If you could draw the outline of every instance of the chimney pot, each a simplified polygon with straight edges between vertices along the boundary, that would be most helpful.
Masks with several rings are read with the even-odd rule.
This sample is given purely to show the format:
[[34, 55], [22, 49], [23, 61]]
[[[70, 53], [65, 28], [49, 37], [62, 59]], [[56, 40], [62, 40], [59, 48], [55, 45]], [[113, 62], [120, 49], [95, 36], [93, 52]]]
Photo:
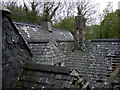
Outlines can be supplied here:
[[78, 49], [83, 49], [84, 45], [85, 45], [84, 40], [85, 42], [85, 20], [84, 16], [80, 15], [78, 16], [76, 16], [75, 19], [75, 48]]

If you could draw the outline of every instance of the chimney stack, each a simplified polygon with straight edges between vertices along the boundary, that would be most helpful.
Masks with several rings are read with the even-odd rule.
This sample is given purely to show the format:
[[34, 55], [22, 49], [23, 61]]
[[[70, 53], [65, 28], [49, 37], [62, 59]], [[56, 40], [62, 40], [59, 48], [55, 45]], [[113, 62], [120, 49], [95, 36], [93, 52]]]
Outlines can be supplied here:
[[47, 29], [45, 30], [49, 30], [47, 31], [52, 32], [52, 27], [51, 22], [47, 21], [44, 21], [40, 24], [45, 28]]
[[80, 15], [78, 16], [76, 16], [75, 19], [75, 30], [74, 35], [75, 33], [75, 48], [73, 49], [81, 50], [85, 51], [85, 20], [84, 16]]

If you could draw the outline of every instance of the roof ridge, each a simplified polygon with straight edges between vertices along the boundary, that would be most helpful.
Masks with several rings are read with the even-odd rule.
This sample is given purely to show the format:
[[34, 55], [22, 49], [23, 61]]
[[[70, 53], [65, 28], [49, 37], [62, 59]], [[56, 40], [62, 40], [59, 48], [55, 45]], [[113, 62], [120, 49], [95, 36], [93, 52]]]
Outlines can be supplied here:
[[53, 65], [41, 64], [30, 63], [26, 63], [23, 65], [23, 69], [26, 69], [36, 71], [50, 72], [58, 73], [67, 74], [67, 75], [70, 74], [70, 68], [66, 67], [58, 66]]

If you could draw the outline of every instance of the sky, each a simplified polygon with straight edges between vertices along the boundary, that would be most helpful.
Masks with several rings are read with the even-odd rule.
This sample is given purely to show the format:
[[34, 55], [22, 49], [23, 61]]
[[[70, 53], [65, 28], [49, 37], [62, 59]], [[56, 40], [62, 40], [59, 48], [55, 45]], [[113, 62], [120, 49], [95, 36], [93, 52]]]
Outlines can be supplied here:
[[97, 9], [101, 11], [106, 7], [107, 3], [108, 2], [112, 2], [113, 6], [113, 10], [119, 9], [118, 8], [118, 3], [120, 0], [90, 0], [96, 3], [99, 3], [99, 8]]
[[[99, 3], [98, 11], [99, 9], [101, 11], [106, 7], [107, 3], [108, 2], [112, 2], [113, 4], [113, 8], [114, 10], [118, 9], [118, 3], [120, 0], [91, 0], [92, 3]], [[7, 1], [5, 2], [10, 1], [16, 1], [16, 0], [1, 0], [2, 1]], [[33, 0], [24, 0], [24, 1], [27, 2], [31, 1]], [[61, 1], [61, 2], [65, 0], [62, 0], [54, 0], [54, 1]], [[68, 1], [77, 1], [75, 0], [66, 0], [66, 1], [70, 2]], [[34, 0], [37, 1], [47, 1], [45, 0]], [[18, 0], [17, 1], [22, 2], [23, 0]], [[53, 1], [53, 0], [47, 0], [48, 1]]]
[[[107, 2], [112, 2], [113, 6], [113, 10], [119, 9], [118, 8], [118, 3], [120, 0], [91, 0], [91, 2], [95, 4], [98, 3], [97, 9], [101, 12], [106, 6], [107, 4]], [[52, 0], [34, 0], [37, 1], [54, 1]], [[10, 1], [17, 1], [15, 0], [0, 0], [3, 1], [7, 1], [5, 2]], [[67, 2], [74, 1], [79, 1], [77, 0], [66, 0]], [[25, 0], [23, 1], [28, 2], [33, 1], [31, 0]], [[65, 0], [53, 0], [56, 1], [60, 1], [61, 2]], [[22, 2], [23, 0], [17, 0], [18, 2]]]
[[[118, 10], [118, 2], [120, 2], [120, 0], [90, 0], [93, 5], [97, 4], [96, 10], [98, 11], [98, 15], [97, 13], [96, 16], [92, 16], [97, 19], [96, 20], [98, 21], [94, 22], [99, 24], [100, 20], [98, 16], [99, 13], [103, 13], [103, 8], [104, 10], [107, 5], [107, 2], [112, 2], [114, 12], [117, 8]], [[71, 2], [75, 1], [73, 2], [78, 1], [80, 0], [35, 0], [33, 1], [35, 1], [39, 2], [50, 1], [54, 1], [63, 2], [64, 1]], [[20, 3], [22, 3], [24, 1], [27, 2], [25, 3], [29, 2], [34, 0], [31, 0], [0, 0], [1, 1], [6, 1], [4, 2], [12, 1], [10, 2], [15, 1], [16, 1]], [[94, 23], [93, 21], [92, 23]]]

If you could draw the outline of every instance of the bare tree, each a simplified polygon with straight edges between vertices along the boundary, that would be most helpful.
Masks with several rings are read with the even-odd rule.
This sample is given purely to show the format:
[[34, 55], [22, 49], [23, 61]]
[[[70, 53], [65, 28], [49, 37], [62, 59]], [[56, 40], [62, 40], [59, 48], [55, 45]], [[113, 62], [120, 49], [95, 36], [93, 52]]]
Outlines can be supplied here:
[[[31, 5], [32, 12], [34, 9], [34, 11], [37, 10], [39, 15], [41, 16], [43, 21], [52, 21], [50, 22], [54, 21], [54, 19], [59, 17], [59, 15], [61, 12], [59, 11], [61, 11], [63, 6], [61, 2], [51, 2], [47, 1], [41, 2], [34, 2], [34, 0], [30, 3]], [[25, 10], [28, 11], [28, 9], [29, 9], [25, 3], [24, 4]]]
[[15, 8], [16, 5], [17, 7], [17, 0], [14, 0], [12, 3], [10, 0], [7, 2], [2, 1], [2, 4], [9, 9], [9, 7]]
[[[93, 5], [95, 4], [91, 4], [93, 3], [89, 0], [78, 0], [75, 2], [72, 0], [70, 0], [72, 1], [64, 4], [67, 5], [67, 10], [66, 8], [67, 15], [73, 15], [73, 16], [77, 15], [81, 15], [85, 17], [85, 22], [87, 23], [91, 22], [92, 19], [93, 21], [93, 17], [92, 16], [98, 11], [94, 8], [98, 5], [97, 4]], [[65, 0], [64, 0], [64, 2], [68, 2]]]
[[[26, 4], [25, 0], [23, 0], [23, 6], [24, 10], [28, 13], [28, 11], [32, 11], [36, 13], [35, 15], [41, 16], [43, 19], [44, 20], [53, 21], [57, 20], [55, 21], [63, 20], [63, 19], [68, 17], [71, 16], [81, 15], [85, 17], [85, 22], [89, 23], [92, 19], [93, 21], [92, 15], [96, 13], [95, 6], [97, 5], [93, 5], [90, 1], [91, 0], [82, 0], [74, 2], [74, 0], [72, 0], [69, 2], [66, 0], [65, 0], [62, 2], [55, 2], [57, 1], [49, 2], [50, 1], [39, 2], [35, 0], [32, 1], [27, 4]], [[32, 6], [27, 6], [30, 5]], [[15, 1], [14, 3], [16, 3]], [[29, 14], [28, 16], [30, 16]]]
[[51, 21], [54, 15], [55, 16], [56, 15], [56, 11], [57, 11], [61, 3], [59, 2], [60, 3], [50, 2], [46, 2], [44, 3], [43, 12], [43, 20], [46, 21]]
[[91, 0], [82, 0], [76, 3], [77, 9], [77, 15], [81, 15], [85, 17], [85, 22], [89, 23], [89, 21], [90, 23], [92, 19], [93, 21], [92, 14], [93, 16], [96, 12], [95, 7], [97, 5], [93, 5], [90, 1]]
[[107, 2], [107, 6], [106, 7], [103, 11], [103, 16], [105, 16], [109, 13], [113, 12], [113, 9], [112, 2]]

